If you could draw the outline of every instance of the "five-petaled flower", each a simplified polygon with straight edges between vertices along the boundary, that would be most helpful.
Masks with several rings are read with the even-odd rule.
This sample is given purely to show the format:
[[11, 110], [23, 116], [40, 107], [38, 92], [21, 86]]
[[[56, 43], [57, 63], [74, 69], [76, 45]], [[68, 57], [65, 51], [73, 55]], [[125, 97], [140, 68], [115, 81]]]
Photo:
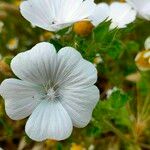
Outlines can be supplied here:
[[88, 17], [92, 14], [95, 9], [96, 5], [94, 2], [94, 0], [58, 0], [28, 0], [21, 3], [20, 8], [21, 14], [29, 21], [33, 24], [49, 31], [57, 31], [64, 28], [69, 26], [79, 21], [87, 20]]
[[99, 92], [98, 88], [94, 85], [97, 80], [97, 71], [93, 64], [83, 59], [79, 52], [73, 48], [69, 47], [63, 47], [57, 54], [54, 45], [44, 42], [38, 44], [30, 50], [19, 54], [14, 58], [11, 63], [11, 67], [16, 76], [21, 79], [7, 79], [3, 81], [0, 87], [0, 93], [4, 99], [6, 112], [11, 119], [15, 120], [19, 120], [30, 116], [25, 127], [25, 131], [30, 138], [37, 141], [41, 141], [46, 139], [50, 139], [61, 140], [68, 138], [71, 134], [73, 126], [80, 128], [84, 127], [90, 122], [93, 110], [97, 103], [99, 99]]

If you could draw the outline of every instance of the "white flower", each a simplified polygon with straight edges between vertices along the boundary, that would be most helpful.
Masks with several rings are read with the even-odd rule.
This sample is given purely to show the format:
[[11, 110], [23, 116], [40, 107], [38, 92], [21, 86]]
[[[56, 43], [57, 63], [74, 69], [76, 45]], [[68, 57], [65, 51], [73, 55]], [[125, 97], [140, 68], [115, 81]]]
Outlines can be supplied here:
[[2, 60], [2, 56], [0, 52], [0, 60]]
[[30, 50], [19, 54], [13, 59], [11, 63], [11, 67], [16, 76], [17, 76], [22, 80], [16, 79], [7, 79], [3, 81], [0, 87], [0, 92], [5, 101], [5, 106], [6, 112], [11, 119], [17, 120], [25, 118], [31, 115], [28, 120], [26, 125], [25, 130], [28, 136], [32, 139], [37, 141], [41, 141], [50, 138], [50, 139], [61, 140], [65, 139], [69, 137], [72, 131], [73, 126], [81, 128], [86, 126], [90, 122], [93, 110], [95, 106], [99, 99], [99, 91], [96, 86], [92, 85], [97, 81], [97, 73], [96, 69], [93, 64], [83, 59], [79, 52], [77, 52], [74, 48], [68, 47], [62, 48], [57, 54], [53, 45], [48, 43], [43, 42], [38, 44]]
[[145, 48], [146, 50], [150, 50], [150, 37], [148, 37], [145, 41]]
[[114, 88], [110, 89], [106, 92], [107, 98], [110, 98], [111, 95], [119, 89], [116, 87], [112, 87]]
[[1, 20], [0, 22], [0, 32], [1, 34], [4, 24]]
[[44, 29], [51, 31], [57, 31], [61, 29], [69, 26], [78, 21], [80, 21], [88, 18], [93, 12], [96, 6], [96, 5], [94, 2], [94, 0], [27, 0], [29, 1], [24, 1], [20, 6], [21, 14], [29, 21], [33, 24]]
[[117, 2], [113, 2], [110, 6], [110, 14], [109, 19], [113, 21], [112, 22], [110, 26], [110, 29], [113, 29], [117, 27], [120, 28], [125, 28], [127, 25], [128, 24], [132, 22], [136, 19], [136, 11], [134, 9], [133, 10], [131, 6], [126, 3]]
[[150, 21], [150, 0], [125, 0], [138, 12], [138, 16], [145, 19]]
[[95, 147], [92, 143], [88, 148], [88, 150], [94, 150], [95, 148]]
[[12, 51], [18, 48], [19, 40], [16, 36], [15, 38], [10, 39], [7, 44], [6, 47], [10, 50]]
[[97, 4], [97, 5], [94, 12], [93, 13], [89, 18], [94, 26], [96, 26], [103, 22], [105, 20], [109, 17], [110, 9], [109, 11], [109, 6], [105, 3], [101, 3]]

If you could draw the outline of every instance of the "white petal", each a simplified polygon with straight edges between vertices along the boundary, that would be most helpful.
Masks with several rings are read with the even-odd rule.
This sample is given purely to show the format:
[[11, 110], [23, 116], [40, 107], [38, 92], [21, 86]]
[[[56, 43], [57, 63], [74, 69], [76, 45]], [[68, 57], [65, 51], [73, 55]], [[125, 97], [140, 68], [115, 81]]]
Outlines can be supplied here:
[[126, 3], [115, 2], [111, 4], [110, 7], [110, 15], [109, 19], [112, 19], [112, 24], [110, 28], [111, 29], [116, 28], [114, 27], [122, 28], [126, 27], [126, 25], [132, 22], [136, 19], [136, 11], [132, 9], [132, 7]]
[[150, 1], [148, 0], [126, 0], [127, 3], [131, 5], [131, 6], [137, 10], [141, 10], [139, 9], [143, 8], [144, 4], [146, 7], [146, 3], [147, 5]]
[[23, 16], [25, 18], [33, 24], [47, 30], [54, 31], [54, 29], [50, 26], [52, 23], [53, 18], [56, 16], [56, 10], [57, 10], [59, 6], [57, 2], [58, 1], [44, 0], [27, 0], [29, 1], [25, 1], [21, 3], [20, 8], [21, 13]]
[[20, 7], [21, 13], [24, 17], [25, 18], [33, 24], [44, 29], [51, 31], [57, 31], [65, 27], [69, 26], [73, 23], [77, 21], [80, 21], [90, 16], [92, 12], [95, 7], [95, 2], [94, 4], [93, 0], [84, 0], [86, 1], [80, 0], [75, 0], [77, 1], [71, 0], [29, 0], [22, 3]]
[[98, 25], [108, 18], [110, 11], [108, 4], [104, 3], [99, 3], [101, 4], [98, 4], [95, 10], [91, 16], [89, 18], [92, 22], [94, 26], [97, 26]]
[[22, 119], [30, 115], [35, 108], [39, 103], [41, 99], [42, 93], [41, 88], [33, 84], [30, 84], [30, 83], [15, 79], [8, 79], [3, 81], [0, 87], [0, 93], [4, 99], [5, 101], [5, 106], [6, 112], [10, 118], [14, 119], [12, 120], [17, 120]]
[[81, 128], [86, 126], [90, 121], [91, 120], [92, 112], [97, 103], [99, 99], [99, 91], [96, 86], [86, 87], [88, 88], [83, 87], [79, 86], [81, 87], [67, 88], [62, 90], [61, 92], [62, 96], [63, 94], [61, 102], [64, 107], [67, 111], [71, 118], [74, 126], [77, 127]]
[[95, 5], [94, 0], [86, 0], [82, 1], [82, 3], [78, 9], [76, 9], [76, 12], [75, 10], [71, 17], [71, 21], [72, 20], [75, 22], [80, 21], [84, 19], [86, 19], [93, 14], [94, 11], [96, 7], [96, 3]]
[[134, 8], [140, 8], [141, 5], [143, 0], [126, 0], [126, 2], [132, 6]]
[[141, 10], [139, 12], [139, 17], [146, 19], [146, 20], [150, 21], [150, 0], [149, 2], [145, 4]]
[[43, 43], [40, 43], [35, 46], [30, 50], [19, 54], [13, 59], [11, 63], [11, 67], [16, 76], [18, 76], [20, 79], [34, 83], [42, 84], [46, 84], [50, 79], [51, 81], [54, 75], [54, 70], [56, 66], [56, 57], [57, 57], [55, 49], [53, 45], [45, 42], [41, 42]]
[[128, 4], [129, 4], [138, 12], [138, 16], [141, 18], [143, 18], [149, 20], [150, 20], [150, 1], [148, 0], [126, 0]]
[[60, 83], [64, 82], [66, 79], [66, 78], [70, 73], [76, 66], [82, 58], [81, 54], [75, 49], [71, 47], [66, 47], [62, 48], [60, 51], [59, 49], [57, 60], [57, 64], [58, 64], [57, 68], [57, 72], [55, 74], [55, 84], [58, 84], [58, 82], [60, 87]]
[[33, 113], [28, 120], [26, 125], [25, 130], [28, 136], [32, 139], [38, 141], [42, 141], [46, 139], [63, 140], [69, 137], [71, 134], [73, 126], [72, 127], [72, 122], [68, 114], [59, 101], [47, 101], [45, 100], [35, 109]]
[[84, 87], [90, 86], [96, 83], [97, 79], [97, 71], [94, 65], [91, 63], [83, 59], [82, 58], [79, 62], [74, 65], [70, 71], [65, 77], [62, 81], [63, 81], [63, 82], [59, 84], [62, 87], [76, 87], [83, 86], [81, 87], [85, 86]]

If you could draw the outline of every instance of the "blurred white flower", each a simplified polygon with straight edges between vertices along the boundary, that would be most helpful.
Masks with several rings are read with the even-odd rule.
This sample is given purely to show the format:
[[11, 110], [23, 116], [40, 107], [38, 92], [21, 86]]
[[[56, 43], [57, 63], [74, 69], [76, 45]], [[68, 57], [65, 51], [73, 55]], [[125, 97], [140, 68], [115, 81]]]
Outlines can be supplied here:
[[96, 6], [96, 5], [94, 2], [94, 0], [58, 0], [28, 0], [21, 3], [20, 8], [21, 13], [24, 17], [25, 18], [33, 24], [44, 29], [51, 31], [57, 31], [64, 28], [69, 26], [76, 22], [87, 19], [93, 12]]
[[125, 0], [138, 12], [138, 16], [147, 20], [150, 20], [150, 0]]
[[93, 13], [89, 18], [94, 26], [96, 26], [103, 22], [105, 20], [109, 17], [110, 9], [109, 10], [109, 5], [105, 3], [101, 3], [97, 4], [97, 5], [94, 12]]
[[95, 59], [94, 57], [94, 62], [93, 62], [95, 66], [96, 66], [101, 63], [103, 63], [103, 60], [100, 54], [98, 53], [97, 52]]
[[92, 143], [88, 148], [88, 150], [94, 150], [95, 148], [95, 147]]
[[28, 120], [26, 125], [25, 130], [28, 136], [32, 139], [37, 141], [41, 141], [47, 139], [61, 140], [65, 139], [69, 137], [72, 131], [73, 126], [80, 128], [84, 127], [90, 122], [93, 110], [97, 103], [99, 99], [99, 92], [98, 88], [94, 84], [97, 79], [97, 71], [93, 64], [89, 62], [82, 58], [81, 54], [73, 48], [69, 47], [62, 48], [57, 54], [54, 45], [44, 42], [38, 44], [30, 50], [19, 54], [13, 59], [11, 63], [11, 67], [16, 76], [17, 76], [22, 80], [16, 79], [7, 79], [3, 81], [0, 87], [0, 92], [5, 101], [6, 112], [11, 119], [17, 120], [25, 118], [31, 115]]
[[114, 88], [110, 89], [106, 92], [107, 98], [110, 98], [111, 95], [119, 89], [116, 87], [112, 87]]
[[145, 41], [145, 48], [146, 50], [150, 50], [150, 37], [148, 37]]
[[6, 46], [8, 49], [13, 51], [14, 50], [18, 48], [19, 40], [16, 36], [15, 38], [10, 39], [7, 44]]
[[0, 60], [2, 60], [2, 55], [0, 53]]
[[0, 32], [1, 34], [4, 24], [1, 20], [0, 22]]
[[112, 22], [110, 26], [110, 29], [119, 28], [125, 28], [129, 23], [133, 22], [136, 18], [136, 12], [129, 4], [125, 3], [117, 2], [113, 2], [110, 6], [110, 13], [109, 20], [112, 20]]

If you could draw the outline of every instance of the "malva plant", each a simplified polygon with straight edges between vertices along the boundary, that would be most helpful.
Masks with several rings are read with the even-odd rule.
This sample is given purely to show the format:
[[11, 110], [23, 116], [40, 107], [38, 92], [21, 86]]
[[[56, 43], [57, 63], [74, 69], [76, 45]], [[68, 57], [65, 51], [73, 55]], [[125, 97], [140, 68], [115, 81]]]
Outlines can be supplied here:
[[[4, 102], [5, 111], [2, 110], [0, 122], [4, 128], [10, 128], [8, 133], [13, 137], [16, 129], [9, 127], [10, 120], [22, 120], [28, 117], [28, 120], [22, 121], [21, 132], [25, 127], [25, 135], [20, 135], [31, 141], [51, 143], [57, 144], [57, 149], [69, 148], [74, 149], [78, 148], [83, 149], [111, 149], [118, 150], [122, 149], [129, 150], [137, 150], [148, 149], [150, 144], [150, 131], [149, 127], [150, 119], [149, 115], [150, 109], [150, 78], [149, 74], [150, 68], [150, 39], [147, 30], [149, 26], [150, 14], [150, 4], [149, 0], [133, 0], [106, 2], [97, 3], [92, 0], [28, 0], [21, 2], [19, 8], [19, 15], [17, 9], [9, 5], [3, 4], [5, 9], [11, 12], [15, 11], [17, 15], [16, 21], [12, 21], [11, 25], [4, 21], [1, 31], [2, 36], [0, 43], [6, 51], [2, 50], [2, 55], [0, 59], [0, 73], [1, 77], [0, 94], [3, 99], [0, 104]], [[7, 38], [6, 29], [9, 28], [12, 34], [18, 26], [17, 34]], [[9, 120], [5, 118], [4, 111], [12, 119]], [[6, 39], [5, 48], [3, 43]], [[60, 142], [65, 139], [65, 142]]]

